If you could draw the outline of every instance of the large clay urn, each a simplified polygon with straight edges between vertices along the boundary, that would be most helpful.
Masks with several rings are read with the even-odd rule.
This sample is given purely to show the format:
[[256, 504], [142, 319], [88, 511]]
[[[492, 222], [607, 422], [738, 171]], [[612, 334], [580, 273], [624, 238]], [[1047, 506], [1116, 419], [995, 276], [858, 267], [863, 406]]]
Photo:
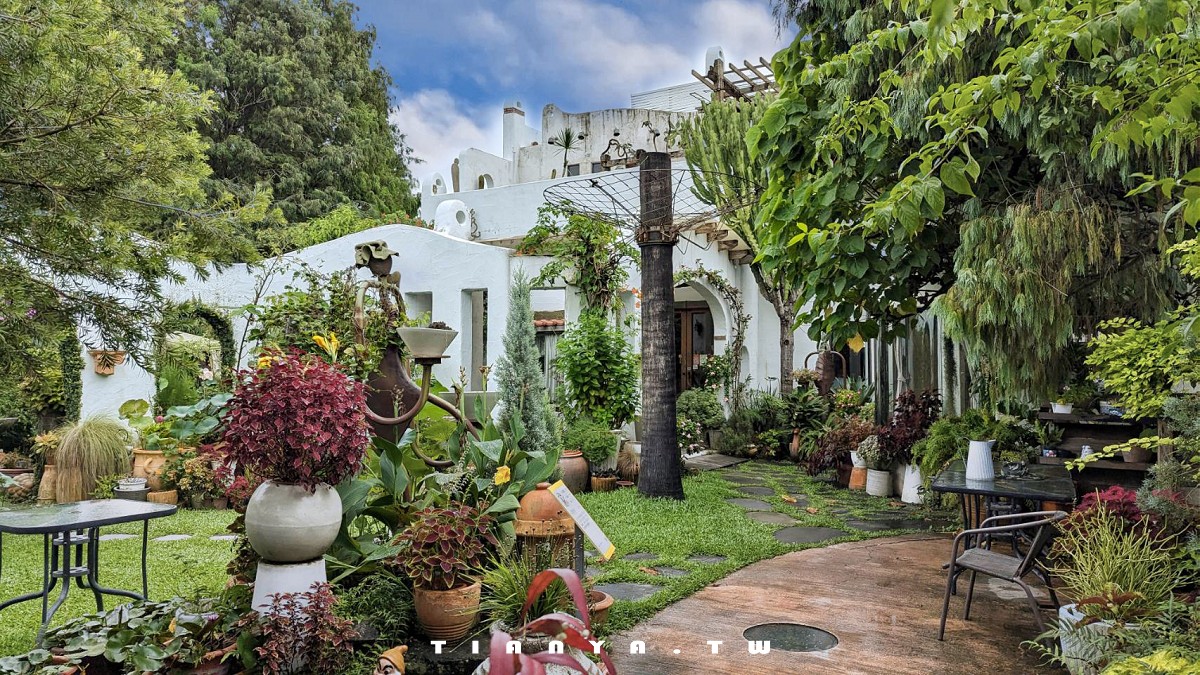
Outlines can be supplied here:
[[577, 494], [585, 491], [588, 486], [589, 472], [588, 462], [583, 456], [582, 452], [578, 450], [564, 450], [561, 455], [558, 464], [561, 470], [562, 480], [568, 489]]
[[481, 596], [481, 582], [446, 590], [442, 589], [429, 589], [416, 586], [413, 591], [414, 609], [423, 631], [431, 638], [456, 643], [466, 637], [478, 619]]
[[340, 497], [335, 489], [327, 485], [319, 485], [313, 493], [301, 486], [266, 481], [255, 490], [247, 505], [245, 519], [246, 536], [253, 549], [265, 560], [272, 563], [299, 563], [319, 559], [336, 539], [341, 524], [342, 508]]

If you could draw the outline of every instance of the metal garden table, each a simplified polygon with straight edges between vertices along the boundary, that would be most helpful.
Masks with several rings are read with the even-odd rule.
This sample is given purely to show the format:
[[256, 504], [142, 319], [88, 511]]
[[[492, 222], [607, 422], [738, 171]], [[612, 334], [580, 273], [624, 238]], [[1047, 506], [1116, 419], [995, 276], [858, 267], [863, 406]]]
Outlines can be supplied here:
[[[976, 528], [987, 516], [987, 503], [989, 499], [1007, 498], [1015, 504], [1022, 500], [1042, 502], [1054, 502], [1061, 505], [1073, 504], [1076, 498], [1075, 486], [1070, 474], [1063, 465], [1029, 465], [1027, 474], [1020, 477], [997, 476], [991, 481], [966, 480], [964, 460], [956, 460], [934, 478], [930, 487], [934, 492], [959, 494], [964, 527], [968, 529]], [[968, 546], [990, 546], [990, 542], [968, 540]], [[1013, 540], [1014, 555], [1020, 555]], [[1045, 576], [1038, 570], [1039, 576], [1049, 583]]]
[[[177, 511], [177, 506], [118, 499], [107, 499], [34, 507], [0, 508], [0, 573], [3, 566], [3, 534], [26, 535], [43, 535], [43, 580], [42, 589], [0, 602], [0, 610], [21, 602], [42, 598], [42, 623], [36, 641], [41, 644], [50, 620], [67, 598], [72, 578], [80, 589], [89, 589], [94, 595], [98, 611], [103, 611], [103, 594], [110, 594], [144, 601], [148, 595], [147, 554], [149, 520], [169, 516]], [[142, 580], [142, 593], [103, 587], [98, 582], [99, 558], [99, 527], [138, 521], [143, 523], [141, 562]], [[50, 595], [61, 579], [62, 587], [56, 600], [49, 606]]]

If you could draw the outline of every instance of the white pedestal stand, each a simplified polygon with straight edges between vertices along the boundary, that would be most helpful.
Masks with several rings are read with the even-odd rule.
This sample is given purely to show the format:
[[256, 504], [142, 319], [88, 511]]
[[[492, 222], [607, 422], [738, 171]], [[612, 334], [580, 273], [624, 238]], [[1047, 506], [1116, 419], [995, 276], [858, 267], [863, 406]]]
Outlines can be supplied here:
[[327, 583], [326, 565], [323, 557], [315, 560], [301, 563], [280, 564], [265, 562], [259, 562], [255, 579], [252, 606], [256, 611], [263, 612], [270, 608], [272, 595], [284, 593], [303, 593], [311, 591], [314, 584]]

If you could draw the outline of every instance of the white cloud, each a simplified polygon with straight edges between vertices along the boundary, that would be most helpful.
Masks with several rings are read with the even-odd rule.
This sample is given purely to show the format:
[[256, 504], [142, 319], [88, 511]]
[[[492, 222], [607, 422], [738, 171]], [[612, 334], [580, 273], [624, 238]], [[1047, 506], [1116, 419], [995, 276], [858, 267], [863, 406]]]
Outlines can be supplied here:
[[441, 173], [446, 180], [450, 181], [450, 165], [462, 150], [473, 147], [492, 152], [499, 152], [501, 108], [499, 104], [476, 108], [465, 108], [445, 89], [420, 90], [401, 98], [391, 112], [390, 119], [405, 134], [407, 143], [423, 163], [414, 167], [414, 175], [423, 178], [435, 172]]
[[769, 60], [789, 38], [777, 36], [775, 22], [770, 13], [767, 2], [748, 2], [736, 0], [708, 0], [697, 9], [695, 15], [696, 33], [693, 40], [708, 46], [721, 45], [727, 58], [740, 65], [744, 59], [756, 63], [761, 56]]

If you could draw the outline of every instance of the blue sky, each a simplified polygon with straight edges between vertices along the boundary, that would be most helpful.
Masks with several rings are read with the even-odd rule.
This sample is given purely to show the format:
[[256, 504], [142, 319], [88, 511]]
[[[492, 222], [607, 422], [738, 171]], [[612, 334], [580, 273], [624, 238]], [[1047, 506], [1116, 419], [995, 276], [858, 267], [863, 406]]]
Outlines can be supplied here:
[[629, 94], [689, 81], [691, 69], [701, 70], [707, 48], [719, 44], [733, 62], [770, 56], [790, 40], [791, 35], [777, 36], [768, 0], [448, 0], [426, 2], [413, 0], [359, 0], [359, 24], [373, 24], [378, 32], [375, 59], [387, 68], [393, 77], [394, 119], [423, 163], [413, 168], [421, 179], [436, 170], [446, 174], [453, 157], [468, 146], [499, 153], [501, 109], [507, 100], [521, 100], [531, 126], [539, 126], [542, 107], [550, 102], [571, 113], [629, 105]]

